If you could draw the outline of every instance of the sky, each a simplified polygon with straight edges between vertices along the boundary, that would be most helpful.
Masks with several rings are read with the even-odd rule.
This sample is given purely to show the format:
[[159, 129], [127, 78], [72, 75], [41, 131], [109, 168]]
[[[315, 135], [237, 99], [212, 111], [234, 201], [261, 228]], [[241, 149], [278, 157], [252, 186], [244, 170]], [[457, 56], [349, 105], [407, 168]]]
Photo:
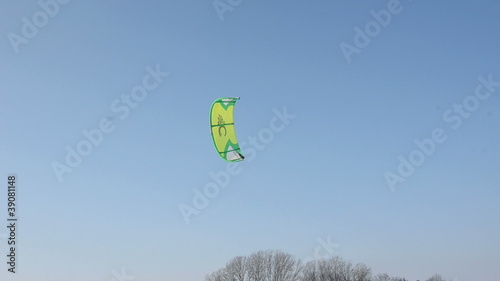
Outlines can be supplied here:
[[[204, 276], [224, 266], [233, 257], [278, 248], [302, 260], [340, 256], [354, 263], [366, 263], [375, 274], [385, 272], [412, 280], [424, 280], [437, 272], [450, 281], [497, 281], [500, 275], [500, 177], [499, 169], [500, 115], [500, 22], [498, 1], [349, 0], [287, 1], [213, 0], [193, 1], [98, 1], [58, 0], [22, 1], [0, 1], [0, 178], [0, 279], [19, 281], [203, 280]], [[230, 165], [218, 157], [211, 140], [208, 117], [211, 103], [219, 97], [241, 97], [234, 110], [237, 135], [246, 160]], [[8, 228], [8, 176], [15, 176], [15, 232]], [[9, 258], [11, 235], [15, 243], [15, 264], [7, 264]]]

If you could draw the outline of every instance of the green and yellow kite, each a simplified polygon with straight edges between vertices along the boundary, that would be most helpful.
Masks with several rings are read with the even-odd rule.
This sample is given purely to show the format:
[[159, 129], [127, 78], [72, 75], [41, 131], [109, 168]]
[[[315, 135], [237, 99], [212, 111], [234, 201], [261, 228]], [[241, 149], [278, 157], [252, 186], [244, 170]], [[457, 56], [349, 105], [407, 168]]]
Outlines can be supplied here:
[[214, 101], [211, 108], [210, 115], [211, 134], [216, 149], [219, 155], [225, 160], [229, 162], [235, 162], [242, 161], [244, 157], [241, 152], [236, 136], [234, 125], [234, 106], [239, 97], [223, 97], [225, 98], [220, 98]]

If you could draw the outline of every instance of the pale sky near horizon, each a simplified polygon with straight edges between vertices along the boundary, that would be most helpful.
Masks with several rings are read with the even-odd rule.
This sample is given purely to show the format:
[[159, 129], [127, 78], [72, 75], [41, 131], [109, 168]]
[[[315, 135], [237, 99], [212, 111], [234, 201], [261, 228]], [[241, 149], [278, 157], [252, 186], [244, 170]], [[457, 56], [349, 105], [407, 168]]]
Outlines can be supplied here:
[[[450, 281], [498, 281], [500, 253], [500, 164], [500, 113], [500, 22], [498, 1], [426, 1], [420, 0], [346, 1], [128, 1], [19, 1], [5, 0], [0, 3], [0, 130], [0, 181], [0, 281], [114, 280], [123, 273], [140, 281], [170, 280], [183, 281], [201, 280], [234, 257], [268, 249], [280, 249], [300, 259], [309, 259], [324, 240], [336, 245], [329, 253], [321, 247], [321, 255], [338, 255], [355, 263], [365, 263], [375, 272], [414, 280], [424, 280], [437, 272]], [[247, 160], [230, 167], [216, 154], [211, 138], [208, 118], [211, 102], [220, 97], [240, 97], [235, 109], [236, 131]], [[16, 274], [8, 272], [7, 176], [16, 174]]]

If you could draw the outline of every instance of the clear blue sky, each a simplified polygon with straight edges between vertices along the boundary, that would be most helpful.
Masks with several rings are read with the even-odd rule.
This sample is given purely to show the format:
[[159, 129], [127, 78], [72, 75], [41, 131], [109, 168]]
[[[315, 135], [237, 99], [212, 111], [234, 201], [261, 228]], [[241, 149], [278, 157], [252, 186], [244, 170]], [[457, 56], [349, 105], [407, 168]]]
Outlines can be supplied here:
[[[140, 281], [167, 280], [187, 281], [200, 280], [235, 256], [270, 249], [281, 249], [303, 259], [312, 256], [320, 238], [339, 244], [333, 254], [370, 266], [374, 272], [423, 280], [438, 272], [448, 279], [495, 281], [500, 277], [500, 181], [499, 164], [500, 88], [497, 82], [481, 83], [479, 77], [500, 82], [500, 22], [498, 1], [348, 1], [246, 1], [219, 15], [211, 1], [72, 1], [43, 8], [38, 1], [2, 1], [0, 5], [0, 126], [1, 132], [0, 261], [6, 260], [7, 176], [15, 172], [18, 186], [17, 273], [13, 276], [2, 261], [0, 279], [24, 281], [111, 280], [122, 271]], [[211, 101], [224, 96], [241, 96], [235, 108], [236, 128], [240, 142], [246, 141], [249, 158], [237, 166], [238, 174], [186, 223], [178, 206], [193, 206], [194, 192], [215, 181], [209, 175], [226, 170], [226, 164], [214, 151], [207, 122]], [[59, 180], [53, 163], [66, 165], [67, 147], [84, 150], [88, 143], [82, 130], [96, 130], [102, 122], [108, 131], [82, 160]], [[275, 110], [297, 116], [286, 124], [275, 122], [282, 129], [267, 140]], [[148, 87], [147, 96], [132, 107], [120, 99], [144, 84]], [[427, 142], [427, 155], [414, 142], [432, 138], [434, 129], [442, 133], [434, 147]], [[253, 136], [268, 142], [261, 151], [247, 142]], [[369, 45], [357, 30], [367, 27], [371, 35]], [[357, 48], [347, 59], [341, 46]], [[397, 178], [392, 189], [385, 176], [389, 173]], [[390, 21], [377, 11], [388, 9], [392, 10]], [[156, 80], [148, 73], [158, 68], [161, 73]], [[418, 166], [409, 171], [410, 155]], [[374, 21], [373, 9], [383, 24]]]

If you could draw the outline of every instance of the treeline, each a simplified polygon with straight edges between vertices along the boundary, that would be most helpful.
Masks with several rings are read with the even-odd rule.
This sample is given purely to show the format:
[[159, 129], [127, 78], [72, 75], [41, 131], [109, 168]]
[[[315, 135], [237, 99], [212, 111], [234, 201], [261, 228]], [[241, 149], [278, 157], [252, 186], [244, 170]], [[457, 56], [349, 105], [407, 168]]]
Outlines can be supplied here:
[[[270, 251], [259, 251], [248, 256], [239, 256], [232, 259], [222, 268], [206, 276], [204, 281], [408, 281], [407, 279], [399, 277], [392, 277], [385, 273], [374, 275], [371, 269], [366, 265], [362, 263], [354, 264], [338, 256], [327, 259], [323, 259], [310, 261], [304, 264], [298, 259], [287, 253], [278, 250]], [[428, 281], [445, 281], [437, 274], [426, 280]]]

